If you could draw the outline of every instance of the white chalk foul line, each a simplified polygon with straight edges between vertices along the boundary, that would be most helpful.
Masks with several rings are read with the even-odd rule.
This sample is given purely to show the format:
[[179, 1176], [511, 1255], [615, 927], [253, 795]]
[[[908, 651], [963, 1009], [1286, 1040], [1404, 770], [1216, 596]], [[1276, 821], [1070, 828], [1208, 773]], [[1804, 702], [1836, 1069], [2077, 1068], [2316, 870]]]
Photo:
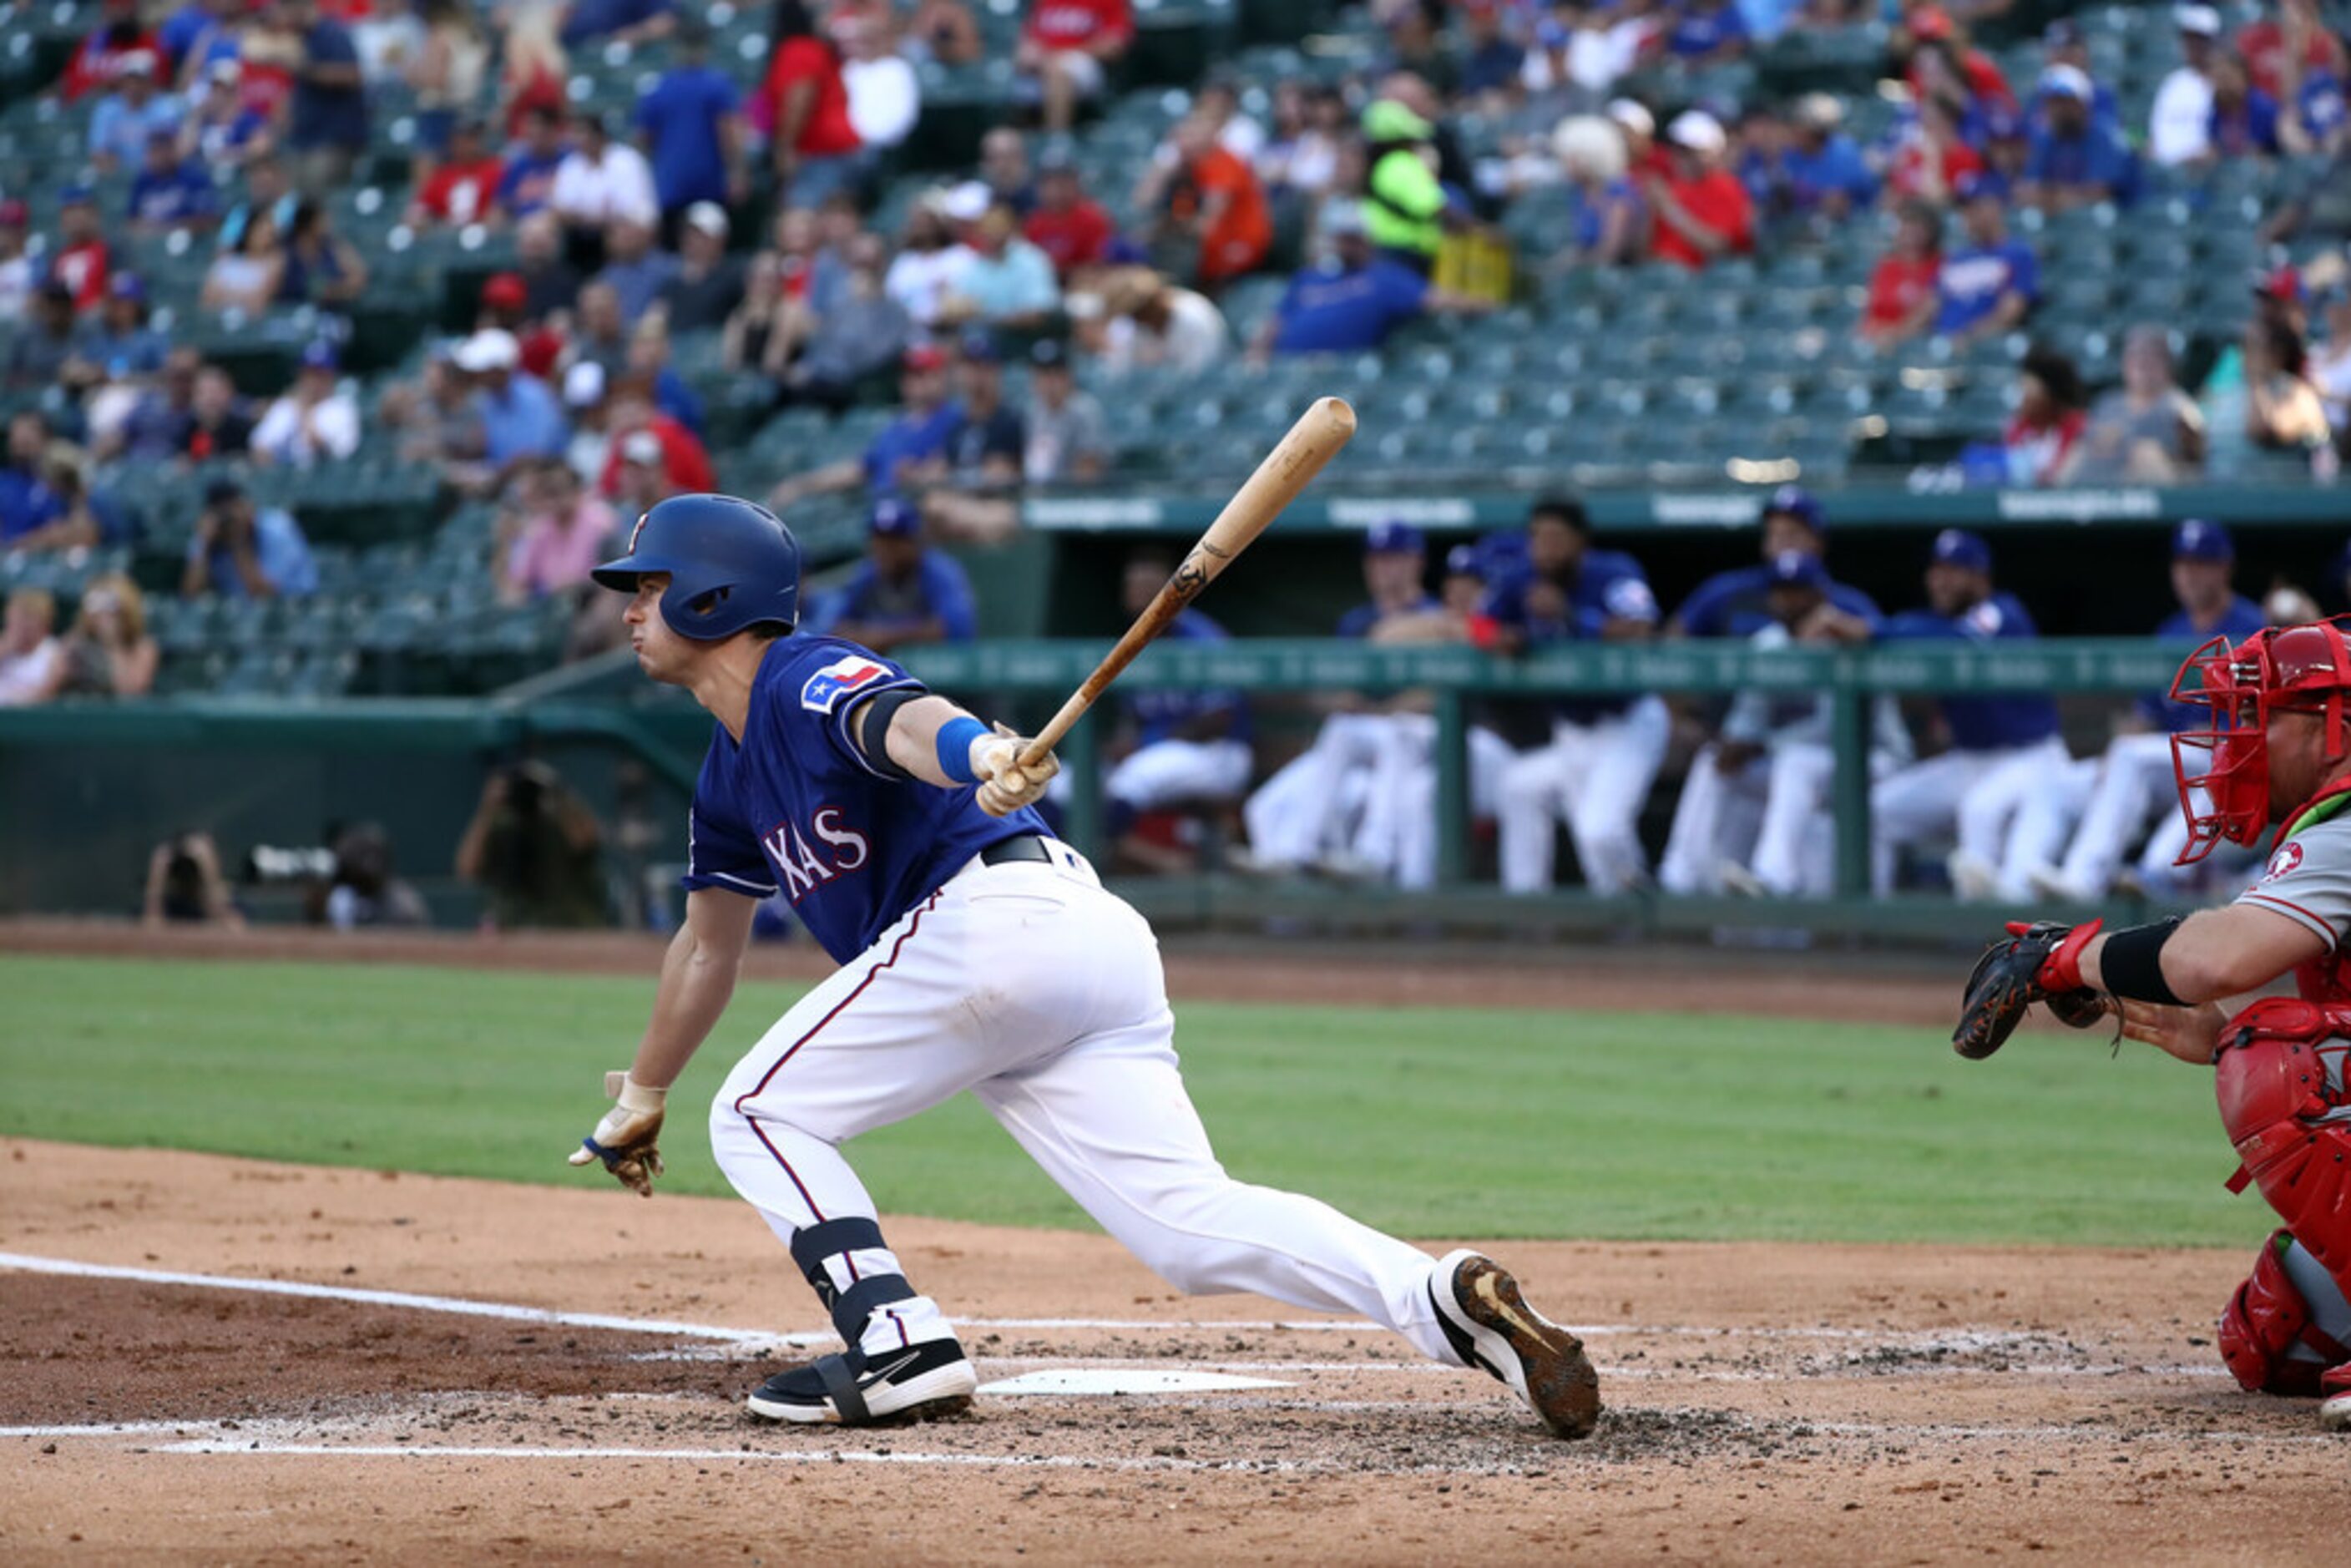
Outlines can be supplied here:
[[486, 1446], [351, 1445], [199, 1439], [156, 1447], [156, 1453], [259, 1457], [270, 1456], [466, 1459], [652, 1460], [823, 1465], [850, 1464], [987, 1468], [1186, 1471], [1227, 1469], [1254, 1473], [1286, 1472], [1301, 1468], [1285, 1461], [1201, 1461], [1161, 1458], [1040, 1455], [1035, 1456], [845, 1449], [765, 1449]]
[[799, 1346], [838, 1343], [832, 1333], [780, 1333], [686, 1322], [555, 1310], [459, 1298], [297, 1281], [255, 1279], [87, 1263], [75, 1260], [0, 1252], [0, 1270], [334, 1301], [480, 1317], [544, 1325], [629, 1332], [705, 1339], [740, 1344]]

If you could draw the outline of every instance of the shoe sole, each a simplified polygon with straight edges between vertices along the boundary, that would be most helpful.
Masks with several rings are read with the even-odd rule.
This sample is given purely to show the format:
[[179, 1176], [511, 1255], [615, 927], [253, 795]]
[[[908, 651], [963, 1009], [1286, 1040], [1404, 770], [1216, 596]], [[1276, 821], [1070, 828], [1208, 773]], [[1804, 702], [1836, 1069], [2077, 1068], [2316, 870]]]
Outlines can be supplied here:
[[2351, 1394], [2330, 1396], [2319, 1406], [2318, 1418], [2321, 1428], [2330, 1432], [2351, 1432]]
[[[964, 1412], [969, 1408], [977, 1385], [977, 1374], [967, 1361], [939, 1367], [901, 1384], [881, 1383], [864, 1394], [870, 1418], [856, 1425], [875, 1425], [886, 1420], [925, 1421]], [[756, 1391], [745, 1400], [749, 1413], [766, 1419], [789, 1424], [847, 1424], [830, 1399], [814, 1405], [766, 1401]]]
[[1573, 1439], [1590, 1435], [1603, 1408], [1596, 1373], [1576, 1335], [1549, 1321], [1527, 1302], [1514, 1277], [1489, 1260], [1466, 1251], [1446, 1260], [1447, 1288], [1431, 1292], [1438, 1311], [1468, 1340], [1475, 1363], [1508, 1385], [1558, 1437]]

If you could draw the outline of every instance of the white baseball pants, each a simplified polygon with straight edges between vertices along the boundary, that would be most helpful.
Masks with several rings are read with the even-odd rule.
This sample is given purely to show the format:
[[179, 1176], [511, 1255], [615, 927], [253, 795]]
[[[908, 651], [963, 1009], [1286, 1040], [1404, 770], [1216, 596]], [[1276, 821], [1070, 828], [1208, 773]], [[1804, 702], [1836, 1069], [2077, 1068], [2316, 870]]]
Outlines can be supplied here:
[[1325, 718], [1311, 747], [1279, 770], [1249, 797], [1243, 810], [1251, 849], [1261, 862], [1292, 867], [1309, 864], [1338, 844], [1351, 804], [1369, 798], [1369, 777], [1388, 747], [1395, 718], [1407, 716], [1342, 712]]
[[1718, 747], [1708, 743], [1694, 755], [1679, 797], [1667, 846], [1658, 866], [1658, 884], [1663, 891], [1678, 895], [1719, 894], [1724, 888], [1720, 870], [1725, 860], [1746, 864], [1754, 852], [1767, 801], [1771, 770], [1769, 757], [1761, 755], [1733, 774], [1726, 775], [1717, 767]]
[[1105, 794], [1140, 812], [1181, 803], [1238, 796], [1248, 788], [1253, 757], [1249, 743], [1236, 739], [1196, 741], [1170, 738], [1141, 747], [1113, 766], [1104, 781]]
[[[1400, 887], [1423, 890], [1436, 885], [1440, 824], [1437, 813], [1436, 718], [1424, 714], [1393, 715], [1387, 745], [1373, 774], [1364, 816], [1353, 846], [1357, 858], [1386, 870]], [[1492, 818], [1498, 810], [1501, 779], [1517, 756], [1499, 734], [1474, 725], [1467, 732], [1468, 803], [1472, 820]]]
[[1896, 854], [1905, 847], [1957, 834], [1959, 849], [1994, 865], [2001, 863], [2009, 826], [2032, 789], [2071, 762], [2061, 738], [2053, 737], [2027, 746], [1992, 749], [1953, 749], [1902, 768], [1877, 781], [1872, 789], [1873, 888], [1880, 896], [1891, 892]]
[[[1052, 1178], [1114, 1237], [1170, 1284], [1189, 1293], [1249, 1291], [1310, 1310], [1357, 1314], [1392, 1328], [1433, 1359], [1457, 1365], [1428, 1297], [1435, 1260], [1311, 1198], [1235, 1181], [1219, 1166], [1180, 1076], [1156, 942], [1143, 917], [1102, 889], [1084, 860], [1050, 841], [1054, 862], [969, 866], [790, 1009], [733, 1070], [711, 1107], [712, 1141], [720, 1168], [789, 1247], [796, 1232], [828, 1219], [874, 1216], [874, 1205], [839, 1149], [860, 1133], [904, 1120], [968, 1089]], [[953, 1333], [936, 1301], [920, 1294], [877, 1310], [864, 1325], [862, 1348], [872, 1352]], [[905, 1273], [885, 1248], [834, 1254], [824, 1265], [837, 1291], [872, 1276]]]
[[[2110, 742], [2063, 866], [2063, 876], [2069, 887], [2094, 897], [2109, 892], [2126, 859], [2159, 808], [2169, 806], [2177, 817], [2177, 789], [2169, 734], [2157, 732], [2119, 736]], [[2177, 834], [2156, 833], [2164, 844], [2163, 863], [2168, 866], [2186, 840], [2186, 828], [2180, 821]]]
[[1499, 803], [1500, 867], [1503, 885], [1510, 892], [1530, 893], [1546, 890], [1554, 883], [1555, 825], [1564, 818], [1586, 881], [1596, 892], [1625, 892], [1638, 885], [1647, 874], [1646, 858], [1638, 836], [1638, 816], [1665, 755], [1671, 726], [1664, 701], [1651, 695], [1638, 699], [1625, 711], [1591, 724], [1556, 723], [1550, 745], [1514, 758], [1501, 775]]

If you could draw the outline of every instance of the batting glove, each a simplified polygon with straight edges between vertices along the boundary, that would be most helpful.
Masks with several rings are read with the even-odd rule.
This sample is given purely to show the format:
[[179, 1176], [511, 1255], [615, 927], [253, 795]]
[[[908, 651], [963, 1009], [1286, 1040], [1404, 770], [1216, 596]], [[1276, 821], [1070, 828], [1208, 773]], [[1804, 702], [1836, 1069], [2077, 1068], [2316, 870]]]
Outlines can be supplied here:
[[992, 817], [1003, 817], [1042, 798], [1050, 782], [1060, 771], [1059, 758], [1049, 753], [1036, 764], [1023, 767], [1019, 758], [1027, 740], [999, 722], [991, 735], [974, 739], [969, 756], [973, 773], [980, 781], [975, 799], [981, 809]]
[[594, 1130], [569, 1157], [569, 1164], [581, 1167], [598, 1160], [625, 1186], [643, 1197], [652, 1197], [653, 1177], [664, 1172], [656, 1140], [664, 1117], [666, 1090], [640, 1084], [622, 1071], [606, 1073], [606, 1093], [617, 1100], [614, 1108], [605, 1113]]

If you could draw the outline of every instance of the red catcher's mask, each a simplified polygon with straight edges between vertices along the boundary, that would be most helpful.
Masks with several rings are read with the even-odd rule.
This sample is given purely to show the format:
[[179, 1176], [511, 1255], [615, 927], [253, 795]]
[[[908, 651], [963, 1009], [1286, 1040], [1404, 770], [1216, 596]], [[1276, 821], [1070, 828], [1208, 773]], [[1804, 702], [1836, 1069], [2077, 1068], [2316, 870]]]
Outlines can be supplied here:
[[2190, 838], [2176, 863], [2185, 865], [2201, 860], [2223, 841], [2254, 846], [2270, 819], [2266, 727], [2271, 712], [2310, 711], [2324, 715], [2329, 762], [2345, 755], [2344, 706], [2351, 693], [2351, 648], [2338, 626], [2325, 623], [2263, 630], [2233, 648], [2218, 636], [2188, 657], [2172, 686], [2172, 701], [2208, 712], [2209, 724], [2173, 736], [2175, 774]]

